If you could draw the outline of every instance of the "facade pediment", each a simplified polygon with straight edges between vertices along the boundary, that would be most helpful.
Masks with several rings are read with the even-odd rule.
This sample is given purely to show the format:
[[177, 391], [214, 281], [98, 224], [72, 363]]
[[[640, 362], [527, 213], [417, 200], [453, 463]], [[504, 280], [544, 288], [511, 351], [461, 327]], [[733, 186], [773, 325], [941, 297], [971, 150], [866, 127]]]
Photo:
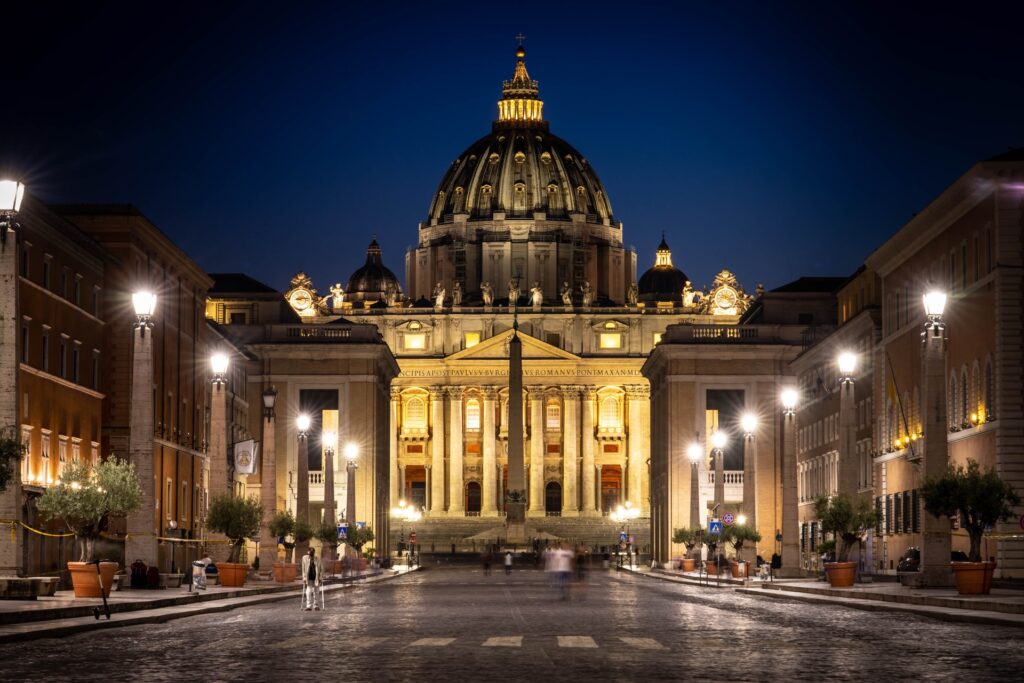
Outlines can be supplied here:
[[[513, 330], [507, 330], [477, 344], [470, 348], [459, 351], [447, 357], [444, 362], [470, 360], [488, 360], [507, 359], [509, 342], [513, 334]], [[562, 360], [581, 361], [580, 357], [571, 353], [535, 338], [520, 331], [518, 335], [522, 344], [524, 360]]]

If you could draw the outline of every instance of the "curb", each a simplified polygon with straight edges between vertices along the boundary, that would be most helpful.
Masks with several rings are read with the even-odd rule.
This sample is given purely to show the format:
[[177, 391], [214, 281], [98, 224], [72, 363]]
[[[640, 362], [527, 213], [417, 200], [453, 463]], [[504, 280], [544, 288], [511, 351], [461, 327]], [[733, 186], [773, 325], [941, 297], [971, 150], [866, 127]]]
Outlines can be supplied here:
[[[116, 620], [96, 619], [91, 616], [91, 607], [89, 616], [67, 618], [45, 621], [25, 622], [0, 626], [0, 643], [18, 642], [53, 637], [61, 637], [91, 631], [146, 624], [161, 623], [185, 617], [229, 611], [238, 608], [292, 599], [301, 591], [301, 586], [289, 586], [273, 592], [234, 598], [228, 596], [182, 605], [175, 605], [152, 609], [142, 609]], [[359, 582], [324, 587], [324, 593], [329, 594], [357, 586], [363, 586], [403, 577], [421, 569], [417, 568], [406, 572], [377, 578], [369, 577]]]
[[851, 598], [824, 596], [781, 589], [770, 590], [759, 588], [736, 588], [736, 592], [762, 599], [772, 600], [785, 599], [809, 603], [841, 606], [866, 611], [882, 611], [907, 613], [949, 622], [954, 622], [1005, 626], [1024, 627], [1024, 616], [985, 611], [935, 607], [924, 605], [916, 605]]
[[720, 583], [714, 579], [710, 579], [706, 581], [689, 577], [677, 576], [654, 571], [640, 571], [632, 569], [624, 568], [621, 570], [633, 575], [677, 584], [719, 589], [735, 589], [744, 587], [743, 583], [730, 579], [724, 580]]

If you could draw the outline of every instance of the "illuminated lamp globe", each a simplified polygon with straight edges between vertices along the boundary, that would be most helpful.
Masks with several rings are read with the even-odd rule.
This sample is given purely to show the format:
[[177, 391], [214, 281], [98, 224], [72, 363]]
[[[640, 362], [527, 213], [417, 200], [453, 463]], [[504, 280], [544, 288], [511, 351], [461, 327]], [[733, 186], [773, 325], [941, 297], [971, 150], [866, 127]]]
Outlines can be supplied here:
[[780, 395], [781, 402], [784, 408], [785, 409], [790, 411], [795, 410], [798, 399], [798, 393], [796, 389], [790, 388], [783, 390]]
[[155, 309], [156, 299], [156, 295], [149, 291], [139, 291], [132, 294], [132, 301], [135, 312], [137, 316], [144, 317], [152, 316]]
[[724, 431], [716, 430], [711, 437], [712, 444], [714, 448], [719, 450], [723, 449], [726, 445], [728, 440]]
[[843, 352], [838, 357], [837, 362], [840, 372], [845, 376], [849, 377], [856, 371], [857, 359], [856, 355], [850, 352]]
[[946, 303], [947, 297], [944, 292], [934, 290], [927, 293], [923, 296], [923, 301], [926, 315], [930, 317], [938, 317], [943, 315], [944, 309]]

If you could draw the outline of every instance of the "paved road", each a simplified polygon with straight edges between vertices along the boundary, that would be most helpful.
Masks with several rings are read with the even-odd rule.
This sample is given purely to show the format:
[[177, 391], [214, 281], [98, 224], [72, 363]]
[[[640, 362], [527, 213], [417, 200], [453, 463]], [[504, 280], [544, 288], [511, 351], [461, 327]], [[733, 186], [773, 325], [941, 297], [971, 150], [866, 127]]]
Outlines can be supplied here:
[[500, 571], [487, 578], [476, 568], [433, 569], [379, 584], [348, 590], [327, 598], [327, 612], [301, 612], [295, 600], [141, 627], [0, 646], [0, 681], [69, 680], [215, 681], [220, 680], [413, 681], [417, 682], [527, 680], [545, 681], [606, 680], [820, 680], [824, 679], [1017, 680], [1024, 667], [1024, 629], [952, 624], [908, 616], [752, 598], [723, 591], [676, 585], [613, 572], [594, 572], [583, 587], [574, 587], [569, 600], [562, 601], [541, 572], [520, 569], [507, 579]]

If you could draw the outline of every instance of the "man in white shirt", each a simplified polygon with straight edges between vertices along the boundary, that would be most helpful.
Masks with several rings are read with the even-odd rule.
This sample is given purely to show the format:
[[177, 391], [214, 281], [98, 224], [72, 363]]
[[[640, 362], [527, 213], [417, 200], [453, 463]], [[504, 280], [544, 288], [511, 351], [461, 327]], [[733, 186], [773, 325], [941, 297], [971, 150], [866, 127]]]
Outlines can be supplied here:
[[316, 610], [320, 609], [316, 599], [316, 593], [319, 589], [323, 572], [322, 565], [320, 558], [316, 557], [314, 547], [309, 547], [307, 555], [303, 556], [301, 566], [301, 574], [303, 583], [304, 607], [305, 611]]

